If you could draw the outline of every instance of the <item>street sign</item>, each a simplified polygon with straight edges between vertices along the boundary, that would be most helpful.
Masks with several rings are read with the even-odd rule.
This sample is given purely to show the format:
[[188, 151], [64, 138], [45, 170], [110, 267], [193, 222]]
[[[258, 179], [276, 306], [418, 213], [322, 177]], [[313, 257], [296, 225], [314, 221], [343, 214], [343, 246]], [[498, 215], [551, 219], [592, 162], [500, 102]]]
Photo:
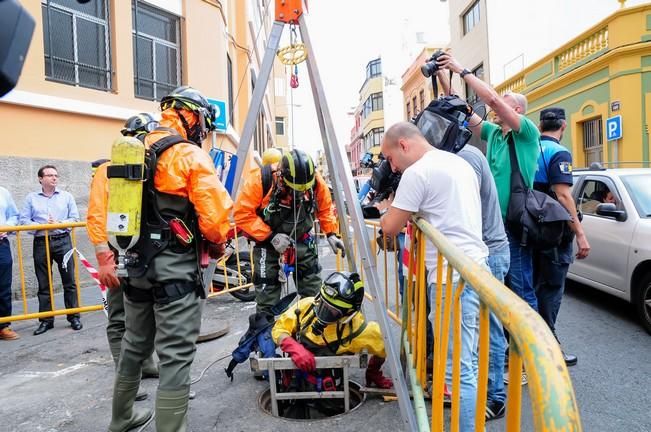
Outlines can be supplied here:
[[622, 119], [621, 115], [618, 115], [607, 119], [606, 123], [607, 139], [609, 141], [621, 139], [623, 134], [622, 129]]
[[616, 100], [618, 101], [615, 101], [611, 102], [611, 110], [612, 112], [619, 111], [620, 109], [620, 101]]
[[218, 132], [226, 132], [228, 124], [227, 112], [226, 103], [225, 101], [209, 98], [207, 98], [209, 103], [215, 106], [216, 110], [216, 116], [215, 127]]

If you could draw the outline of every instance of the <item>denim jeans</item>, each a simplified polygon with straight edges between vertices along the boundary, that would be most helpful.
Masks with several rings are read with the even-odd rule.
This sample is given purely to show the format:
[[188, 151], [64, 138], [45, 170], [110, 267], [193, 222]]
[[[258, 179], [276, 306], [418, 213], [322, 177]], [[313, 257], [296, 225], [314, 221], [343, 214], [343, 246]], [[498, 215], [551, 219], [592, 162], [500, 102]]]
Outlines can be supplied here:
[[[5, 238], [6, 239], [0, 239], [0, 317], [12, 316], [12, 299], [11, 295], [12, 275], [12, 258], [9, 240]], [[11, 324], [9, 323], [0, 323], [0, 329], [7, 327]]]
[[[503, 379], [506, 345], [506, 341], [501, 323], [493, 313], [490, 313], [490, 349], [489, 360], [488, 383], [488, 400], [498, 401], [504, 403], [506, 396]], [[493, 275], [497, 279], [502, 282], [509, 270], [510, 258], [510, 249], [508, 245], [505, 246], [495, 251], [491, 251], [488, 260], [488, 264]]]
[[563, 296], [566, 276], [573, 258], [572, 242], [566, 245], [556, 248], [556, 250], [536, 251], [534, 257], [534, 271], [535, 291], [537, 299], [539, 313], [555, 336], [555, 324]]
[[[479, 298], [470, 285], [466, 284], [460, 298], [462, 315], [461, 324], [461, 339], [460, 414], [460, 432], [475, 432], [475, 410], [477, 391], [477, 374], [474, 366], [475, 348], [478, 335], [478, 324]], [[446, 382], [451, 389], [452, 375], [453, 337], [453, 320], [451, 320], [450, 326], [446, 374]], [[431, 311], [429, 316], [430, 322], [434, 325], [436, 303], [436, 284], [430, 284], [429, 289], [430, 293]], [[457, 283], [455, 283], [452, 290], [453, 294], [457, 289]], [[443, 285], [443, 299], [445, 299], [445, 285]]]
[[513, 237], [507, 227], [506, 231], [509, 243], [510, 253], [510, 268], [505, 280], [506, 285], [521, 298], [531, 306], [534, 310], [538, 311], [536, 294], [534, 289], [533, 280], [533, 253], [530, 247], [522, 247], [517, 239]]

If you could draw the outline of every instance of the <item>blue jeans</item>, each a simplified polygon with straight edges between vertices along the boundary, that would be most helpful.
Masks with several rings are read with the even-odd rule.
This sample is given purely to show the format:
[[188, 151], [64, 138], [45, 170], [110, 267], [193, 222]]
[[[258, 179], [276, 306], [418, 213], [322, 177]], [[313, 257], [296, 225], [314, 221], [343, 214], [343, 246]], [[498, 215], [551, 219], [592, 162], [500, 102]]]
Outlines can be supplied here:
[[535, 256], [534, 275], [535, 287], [539, 313], [547, 324], [555, 336], [555, 324], [560, 307], [564, 291], [565, 281], [569, 266], [573, 259], [572, 255], [573, 251], [571, 242], [566, 245], [556, 248], [556, 250], [536, 251]]
[[538, 311], [537, 300], [533, 282], [533, 253], [530, 247], [521, 247], [519, 240], [513, 238], [507, 227], [506, 231], [509, 243], [510, 253], [510, 268], [505, 280], [506, 285], [521, 298], [531, 306], [534, 310]]
[[[498, 401], [504, 403], [506, 396], [503, 379], [506, 345], [506, 341], [501, 323], [493, 313], [490, 313], [490, 349], [489, 360], [488, 383], [488, 400]], [[492, 251], [488, 259], [488, 264], [494, 277], [503, 283], [505, 277], [509, 270], [510, 258], [510, 247], [507, 245], [496, 251]]]
[[[0, 239], [0, 317], [12, 316], [12, 300], [11, 295], [12, 273], [12, 258], [9, 240], [5, 238], [6, 239]], [[0, 329], [7, 327], [11, 324], [9, 323], [0, 323]]]
[[[461, 324], [461, 341], [460, 412], [460, 432], [475, 432], [475, 410], [477, 391], [477, 374], [474, 366], [475, 348], [478, 335], [478, 324], [479, 298], [470, 285], [466, 284], [460, 298], [462, 315]], [[453, 333], [453, 322], [451, 320], [449, 337], [446, 375], [446, 383], [451, 387], [452, 377]], [[434, 313], [436, 306], [436, 284], [430, 284], [429, 288], [430, 294], [431, 310], [429, 318], [433, 327], [435, 318]], [[451, 291], [456, 292], [457, 282]], [[443, 285], [444, 292], [443, 299], [445, 299], [445, 285]]]

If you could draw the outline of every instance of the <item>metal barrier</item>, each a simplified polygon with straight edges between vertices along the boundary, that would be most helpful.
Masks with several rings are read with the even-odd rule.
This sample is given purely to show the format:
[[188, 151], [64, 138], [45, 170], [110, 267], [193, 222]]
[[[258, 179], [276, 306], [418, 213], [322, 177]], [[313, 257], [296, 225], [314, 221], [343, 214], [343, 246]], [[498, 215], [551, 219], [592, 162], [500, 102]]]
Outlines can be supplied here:
[[[78, 308], [56, 308], [52, 269], [49, 244], [50, 231], [58, 229], [70, 229], [71, 240], [73, 249], [77, 247], [76, 229], [87, 227], [85, 222], [71, 223], [32, 225], [6, 226], [0, 226], [0, 233], [16, 233], [16, 251], [19, 273], [22, 307], [22, 313], [16, 314], [6, 317], [0, 317], [0, 323], [43, 318], [102, 310], [104, 306], [100, 303], [92, 305], [83, 306], [80, 288], [79, 260], [75, 253], [72, 257], [75, 264], [75, 270], [74, 277], [78, 304]], [[28, 303], [28, 293], [26, 288], [23, 243], [23, 233], [30, 231], [46, 231], [45, 243], [50, 299], [52, 310], [43, 312], [29, 312]], [[217, 271], [223, 272], [226, 286], [220, 290], [212, 290], [208, 295], [208, 299], [244, 289], [251, 289], [253, 284], [244, 280], [239, 254], [240, 251], [238, 237], [236, 233], [234, 240], [237, 265], [237, 276], [229, 275], [225, 262], [228, 257], [224, 257], [218, 262]], [[231, 279], [236, 279], [237, 283], [231, 284]], [[253, 262], [251, 253], [251, 268], [253, 271]]]
[[[510, 335], [509, 362], [509, 382], [520, 384], [523, 363], [528, 375], [528, 390], [531, 401], [534, 427], [536, 431], [582, 431], [581, 421], [570, 377], [557, 342], [542, 318], [514, 293], [466, 255], [423, 219], [413, 217], [412, 222], [413, 229], [409, 251], [409, 268], [405, 275], [403, 296], [401, 300], [397, 272], [399, 253], [386, 250], [386, 237], [383, 241], [384, 249], [383, 257], [376, 256], [378, 270], [384, 268], [384, 296], [388, 316], [401, 326], [401, 349], [405, 359], [403, 366], [411, 386], [415, 412], [420, 431], [444, 431], [444, 386], [450, 333], [453, 339], [453, 361], [451, 399], [450, 430], [459, 431], [461, 327], [459, 318], [461, 310], [460, 296], [466, 283], [472, 286], [480, 298], [478, 360], [478, 383], [476, 409], [475, 430], [484, 431], [488, 373], [489, 347], [489, 313], [493, 311]], [[428, 240], [438, 249], [437, 282], [433, 328], [434, 339], [432, 373], [428, 374], [428, 351], [426, 339], [428, 321], [427, 310], [425, 251]], [[520, 431], [522, 390], [521, 385], [509, 385], [506, 404], [506, 431]], [[378, 221], [366, 221], [367, 229], [373, 229], [372, 249], [377, 252], [376, 238], [379, 225]], [[456, 291], [452, 294], [454, 270], [460, 275]], [[431, 416], [428, 415], [426, 398], [431, 398]], [[443, 274], [444, 260], [448, 263], [445, 278]], [[337, 269], [344, 267], [338, 256]], [[388, 277], [391, 270], [396, 274], [394, 278]], [[394, 282], [394, 289], [389, 288], [390, 281]], [[443, 289], [447, 293], [443, 301]]]
[[[74, 277], [77, 296], [78, 308], [69, 308], [57, 309], [55, 305], [53, 279], [50, 252], [50, 231], [58, 229], [70, 229], [71, 242], [73, 248], [77, 248], [76, 228], [85, 228], [85, 222], [78, 222], [76, 223], [46, 224], [40, 225], [0, 226], [0, 233], [16, 233], [16, 253], [19, 271], [22, 306], [23, 306], [22, 314], [14, 315], [7, 317], [0, 317], [0, 323], [23, 320], [54, 317], [55, 316], [94, 311], [103, 309], [103, 305], [100, 304], [88, 306], [82, 306], [82, 299], [80, 291], [79, 276], [79, 261], [75, 253], [73, 257], [75, 265]], [[45, 243], [51, 311], [29, 313], [27, 292], [25, 281], [25, 272], [22, 233], [29, 231], [45, 231]]]

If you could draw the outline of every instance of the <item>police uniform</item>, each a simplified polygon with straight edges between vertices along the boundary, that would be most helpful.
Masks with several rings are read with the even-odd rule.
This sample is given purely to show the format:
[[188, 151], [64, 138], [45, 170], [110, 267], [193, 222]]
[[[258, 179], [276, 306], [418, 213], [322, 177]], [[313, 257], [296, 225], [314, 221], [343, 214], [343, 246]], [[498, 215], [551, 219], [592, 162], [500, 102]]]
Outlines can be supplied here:
[[[572, 245], [574, 237], [572, 233], [564, 239], [562, 244], [556, 248], [545, 250], [534, 251], [534, 283], [538, 305], [538, 311], [555, 335], [555, 324], [564, 290], [565, 280], [569, 267], [573, 260], [573, 252]], [[572, 156], [568, 149], [555, 138], [547, 135], [543, 132], [540, 139], [541, 151], [538, 161], [538, 168], [534, 181], [534, 188], [556, 198], [551, 185], [560, 184], [573, 185], [572, 167]], [[548, 120], [565, 120], [564, 110], [557, 108], [549, 108], [541, 111], [541, 121]]]

